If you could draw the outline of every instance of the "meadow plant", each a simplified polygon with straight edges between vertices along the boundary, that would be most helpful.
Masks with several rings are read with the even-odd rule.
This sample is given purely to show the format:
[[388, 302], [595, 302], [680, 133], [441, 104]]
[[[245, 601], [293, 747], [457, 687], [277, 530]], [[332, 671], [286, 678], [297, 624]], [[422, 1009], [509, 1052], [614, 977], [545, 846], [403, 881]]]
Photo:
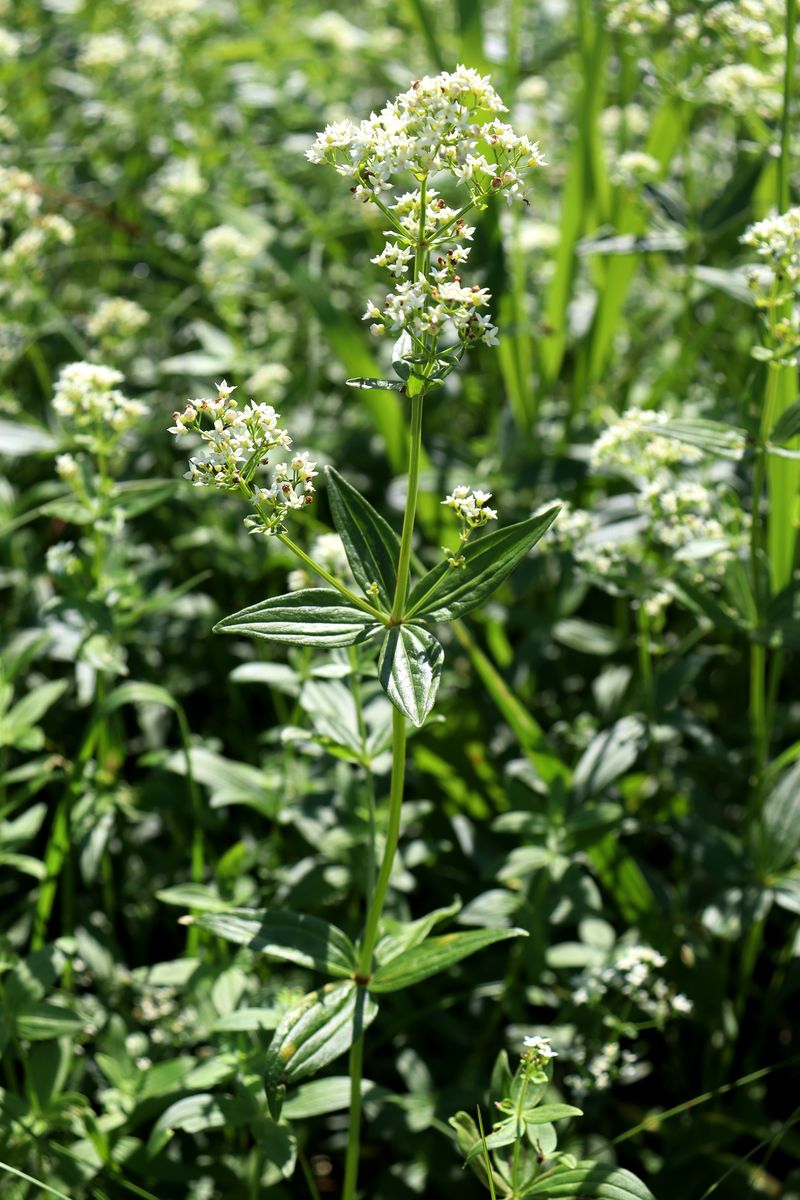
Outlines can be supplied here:
[[[486, 600], [550, 527], [558, 507], [472, 540], [472, 534], [499, 518], [485, 491], [460, 484], [441, 502], [459, 518], [459, 546], [426, 571], [415, 557], [413, 543], [419, 484], [424, 406], [469, 348], [497, 344], [498, 332], [487, 313], [489, 290], [461, 279], [474, 229], [466, 220], [497, 197], [526, 202], [524, 171], [544, 163], [537, 146], [494, 116], [505, 107], [486, 76], [460, 66], [453, 72], [424, 78], [367, 120], [327, 126], [308, 153], [311, 162], [328, 164], [349, 181], [355, 198], [378, 211], [387, 225], [385, 250], [373, 259], [395, 282], [381, 303], [368, 302], [365, 316], [375, 337], [391, 337], [394, 379], [349, 379], [352, 388], [397, 391], [410, 406], [409, 453], [404, 517], [400, 537], [353, 486], [329, 466], [326, 472], [328, 500], [357, 590], [291, 539], [286, 526], [292, 513], [314, 501], [317, 470], [305, 452], [272, 466], [272, 483], [262, 482], [273, 452], [288, 451], [292, 439], [272, 406], [250, 402], [240, 407], [226, 380], [217, 385], [217, 397], [189, 401], [170, 431], [180, 438], [199, 436], [204, 449], [190, 460], [188, 476], [194, 484], [240, 493], [254, 510], [245, 521], [251, 531], [279, 539], [326, 588], [306, 587], [266, 600], [218, 622], [217, 630], [297, 646], [374, 646], [380, 683], [392, 704], [391, 773], [385, 843], [378, 867], [374, 831], [367, 847], [372, 885], [360, 940], [354, 945], [342, 930], [312, 917], [285, 911], [240, 911], [196, 918], [203, 927], [282, 959], [312, 965], [334, 979], [286, 1012], [271, 1041], [264, 1066], [267, 1101], [274, 1120], [279, 1120], [288, 1086], [317, 1071], [349, 1048], [350, 1100], [343, 1198], [355, 1200], [358, 1176], [365, 1031], [377, 1015], [380, 996], [420, 982], [492, 943], [520, 936], [524, 930], [500, 927], [433, 938], [432, 931], [447, 909], [387, 932], [382, 917], [402, 828], [407, 728], [424, 724], [435, 703], [445, 652], [431, 626], [456, 620]], [[548, 1081], [541, 1068], [551, 1055], [537, 1043], [526, 1052], [518, 1107], [534, 1103], [529, 1084], [542, 1091]], [[522, 1196], [519, 1146], [515, 1148], [509, 1195]], [[455, 197], [451, 203], [431, 184], [435, 176]], [[414, 190], [398, 191], [410, 179]]]

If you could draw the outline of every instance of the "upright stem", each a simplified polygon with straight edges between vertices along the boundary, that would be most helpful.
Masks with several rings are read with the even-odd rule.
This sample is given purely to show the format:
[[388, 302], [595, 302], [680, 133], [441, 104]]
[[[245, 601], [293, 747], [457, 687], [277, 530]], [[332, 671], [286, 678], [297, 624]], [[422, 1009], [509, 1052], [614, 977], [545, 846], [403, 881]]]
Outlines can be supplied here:
[[[405, 716], [393, 707], [392, 714], [392, 765], [389, 802], [389, 817], [383, 857], [368, 911], [360, 950], [358, 976], [361, 981], [368, 980], [372, 972], [373, 955], [378, 936], [378, 930], [400, 836], [407, 739]], [[417, 500], [422, 439], [422, 419], [426, 381], [412, 376], [408, 390], [411, 401], [411, 421], [407, 491], [395, 587], [390, 622], [396, 624], [402, 619], [408, 588]], [[349, 1060], [350, 1090], [350, 1113], [342, 1200], [355, 1200], [360, 1151], [361, 1081], [363, 1068], [364, 1038], [363, 1032], [352, 1044]], [[420, 213], [413, 276], [415, 282], [427, 271], [429, 251], [426, 239], [427, 178], [420, 181]]]
[[413, 529], [415, 520], [421, 450], [421, 438], [424, 391], [411, 398], [411, 425], [408, 482], [405, 511], [401, 537], [396, 588], [391, 614], [391, 620], [396, 623], [401, 617], [407, 594], [411, 558]]
[[786, 52], [781, 133], [781, 151], [778, 161], [777, 191], [778, 211], [782, 213], [790, 207], [790, 189], [789, 185], [790, 167], [791, 104], [796, 53], [795, 34], [797, 15], [797, 7], [796, 0], [786, 0], [785, 30], [786, 34]]
[[[754, 470], [751, 522], [751, 569], [757, 618], [757, 634], [762, 634], [768, 587], [765, 577], [767, 573], [763, 560], [764, 544], [763, 494], [766, 477], [766, 452], [764, 444], [773, 425], [780, 367], [770, 363], [767, 368], [767, 382]], [[769, 753], [769, 732], [767, 718], [766, 685], [767, 649], [761, 642], [752, 641], [750, 656], [750, 713], [753, 742], [755, 793], [758, 804], [765, 769]]]
[[[392, 771], [390, 789], [389, 821], [384, 852], [380, 870], [369, 910], [359, 958], [359, 976], [365, 979], [371, 974], [373, 956], [381, 915], [399, 839], [405, 771], [406, 742], [407, 738], [405, 718], [398, 710], [392, 709]], [[349, 1059], [350, 1093], [349, 1126], [342, 1200], [355, 1200], [360, 1146], [361, 1098], [361, 1083], [363, 1067], [364, 1037], [363, 1032], [352, 1044]]]

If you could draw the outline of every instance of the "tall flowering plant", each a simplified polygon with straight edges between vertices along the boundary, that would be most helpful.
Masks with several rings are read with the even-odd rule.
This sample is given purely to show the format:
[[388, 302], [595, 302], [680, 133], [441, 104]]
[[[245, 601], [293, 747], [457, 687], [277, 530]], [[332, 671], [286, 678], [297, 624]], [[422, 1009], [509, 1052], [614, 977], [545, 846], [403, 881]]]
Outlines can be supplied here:
[[[352, 485], [331, 467], [326, 472], [330, 509], [352, 573], [352, 587], [295, 543], [287, 530], [292, 511], [313, 502], [316, 466], [305, 453], [293, 454], [290, 435], [271, 406], [248, 403], [240, 407], [228, 383], [218, 384], [216, 397], [192, 401], [174, 420], [173, 434], [201, 439], [188, 473], [192, 483], [240, 493], [253, 509], [246, 522], [255, 534], [278, 538], [326, 587], [307, 587], [263, 601], [219, 621], [216, 630], [286, 644], [325, 648], [361, 644], [375, 647], [380, 682], [392, 705], [392, 765], [385, 844], [358, 943], [324, 920], [290, 912], [262, 911], [201, 915], [201, 924], [233, 941], [322, 972], [331, 980], [288, 1012], [272, 1038], [265, 1062], [266, 1095], [273, 1119], [278, 1120], [287, 1087], [312, 1074], [349, 1049], [351, 1090], [349, 1131], [343, 1197], [353, 1200], [357, 1184], [364, 1033], [377, 1014], [380, 996], [417, 983], [490, 944], [524, 933], [516, 929], [484, 929], [437, 937], [431, 931], [452, 909], [436, 912], [388, 934], [381, 920], [401, 830], [408, 725], [422, 726], [434, 706], [445, 654], [435, 626], [455, 620], [484, 602], [545, 533], [557, 515], [557, 506], [513, 525], [472, 536], [498, 517], [487, 492], [460, 485], [443, 502], [459, 519], [458, 543], [429, 571], [412, 572], [412, 545], [418, 496], [424, 405], [473, 345], [496, 343], [498, 332], [488, 314], [490, 292], [461, 278], [475, 227], [468, 222], [498, 196], [524, 202], [523, 173], [544, 163], [537, 146], [498, 119], [505, 106], [487, 78], [463, 66], [452, 72], [424, 78], [362, 123], [342, 122], [326, 127], [307, 154], [311, 162], [329, 165], [348, 180], [355, 198], [380, 211], [386, 224], [386, 246], [373, 261], [387, 270], [392, 287], [380, 303], [368, 302], [365, 317], [374, 336], [393, 339], [392, 379], [350, 379], [351, 387], [394, 390], [407, 398], [410, 411], [407, 497], [400, 536]], [[459, 199], [449, 203], [432, 184], [434, 179]]]

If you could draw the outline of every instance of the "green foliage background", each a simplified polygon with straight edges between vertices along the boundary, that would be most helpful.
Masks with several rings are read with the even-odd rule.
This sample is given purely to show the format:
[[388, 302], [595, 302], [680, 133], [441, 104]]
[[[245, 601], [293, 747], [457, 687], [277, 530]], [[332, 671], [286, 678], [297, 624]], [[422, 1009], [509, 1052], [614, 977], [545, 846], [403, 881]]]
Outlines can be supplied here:
[[[359, 321], [367, 297], [383, 285], [369, 258], [381, 249], [381, 221], [355, 203], [340, 179], [305, 162], [304, 151], [328, 120], [367, 115], [418, 75], [464, 63], [490, 72], [518, 127], [539, 139], [549, 163], [529, 192], [530, 209], [487, 213], [476, 238], [473, 271], [492, 289], [501, 347], [478, 352], [427, 404], [421, 528], [434, 549], [453, 535], [438, 500], [462, 480], [490, 489], [505, 524], [563, 497], [576, 507], [626, 515], [630, 482], [591, 471], [588, 448], [608, 421], [632, 405], [757, 429], [764, 375], [749, 353], [759, 337], [737, 238], [775, 204], [780, 184], [797, 185], [791, 138], [781, 161], [779, 113], [713, 103], [702, 82], [728, 60], [725, 40], [693, 44], [675, 31], [681, 4], [662, 27], [611, 29], [600, 4], [407, 0], [400, 4], [138, 3], [20, 0], [0, 13], [12, 43], [0, 64], [0, 165], [30, 172], [46, 211], [73, 223], [73, 243], [0, 268], [0, 479], [2, 1050], [0, 1161], [77, 1200], [141, 1195], [166, 1200], [299, 1195], [337, 1193], [346, 1118], [338, 1075], [289, 1096], [281, 1126], [266, 1118], [260, 1074], [269, 1032], [314, 977], [306, 969], [275, 965], [178, 919], [186, 909], [275, 906], [313, 913], [356, 933], [364, 897], [365, 775], [386, 795], [386, 710], [371, 690], [369, 742], [361, 740], [348, 707], [349, 654], [278, 650], [210, 635], [215, 620], [283, 590], [293, 562], [277, 544], [247, 536], [236, 501], [189, 487], [167, 429], [173, 410], [223, 376], [257, 399], [275, 400], [298, 443], [338, 470], [399, 524], [406, 447], [400, 395], [346, 389], [346, 377], [383, 375], [383, 351]], [[794, 557], [797, 462], [771, 463], [770, 555], [778, 573], [774, 608], [754, 621], [745, 569], [722, 589], [681, 587], [681, 571], [642, 536], [622, 578], [593, 577], [560, 542], [537, 549], [466, 629], [445, 632], [447, 665], [435, 718], [411, 741], [408, 814], [390, 914], [401, 921], [462, 901], [455, 926], [521, 925], [530, 938], [499, 944], [403, 996], [387, 996], [368, 1049], [364, 1189], [378, 1198], [480, 1194], [450, 1140], [449, 1115], [484, 1104], [498, 1051], [518, 1053], [524, 1033], [549, 1031], [560, 1054], [555, 1082], [570, 1102], [571, 1049], [624, 1041], [637, 1055], [635, 1078], [583, 1094], [563, 1147], [633, 1168], [659, 1197], [732, 1196], [798, 1194], [800, 1143], [794, 1124], [800, 837]], [[64, 434], [49, 405], [59, 368], [85, 358], [112, 363], [151, 413], [126, 445], [124, 480], [112, 501], [127, 516], [92, 587], [58, 577], [44, 560], [49, 546], [88, 535], [98, 515], [69, 501], [52, 465]], [[647, 1022], [621, 994], [587, 1006], [574, 1003], [575, 975], [633, 939], [663, 954], [668, 989], [691, 1000], [690, 1016]], [[769, 709], [773, 765], [760, 803], [752, 803], [747, 651], [761, 637], [783, 661]], [[90, 321], [104, 297], [133, 299], [150, 319], [128, 344], [94, 338]], [[224, 224], [255, 247], [236, 276], [236, 254], [215, 265], [202, 238]], [[638, 619], [644, 578], [675, 589], [667, 614], [649, 630]], [[324, 493], [295, 529], [303, 544], [331, 526]], [[620, 158], [635, 149], [658, 160], [653, 179], [620, 177]], [[745, 509], [752, 463], [745, 456], [724, 477]], [[33, 1198], [38, 1186], [6, 1173], [2, 1195]], [[168, 183], [177, 163], [197, 184], [177, 200]], [[23, 228], [6, 220], [6, 247]], [[742, 55], [767, 70], [753, 45]]]

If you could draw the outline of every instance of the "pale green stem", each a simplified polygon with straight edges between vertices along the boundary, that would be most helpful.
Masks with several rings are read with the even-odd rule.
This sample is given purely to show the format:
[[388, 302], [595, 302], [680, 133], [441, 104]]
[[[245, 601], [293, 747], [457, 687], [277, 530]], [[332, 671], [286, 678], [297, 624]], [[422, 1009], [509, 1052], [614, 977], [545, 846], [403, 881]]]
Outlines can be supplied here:
[[786, 51], [781, 132], [781, 151], [778, 161], [777, 189], [778, 211], [783, 212], [789, 208], [790, 200], [790, 188], [791, 104], [796, 55], [795, 36], [797, 13], [796, 0], [787, 0], [785, 24], [786, 40]]
[[[400, 836], [405, 769], [407, 735], [405, 717], [394, 707], [392, 713], [392, 768], [390, 786], [388, 827], [381, 866], [368, 910], [359, 956], [358, 981], [363, 984], [370, 978], [381, 917]], [[408, 589], [419, 479], [425, 382], [412, 379], [415, 394], [410, 395], [412, 406], [408, 481], [396, 583], [390, 623], [400, 623]], [[364, 1036], [363, 1031], [352, 1045], [349, 1058], [350, 1098], [349, 1124], [342, 1200], [355, 1200], [360, 1152], [361, 1082], [363, 1068]], [[426, 270], [428, 253], [425, 237], [427, 178], [420, 181], [420, 214], [413, 277], [416, 282]]]
[[343, 595], [353, 604], [372, 615], [379, 621], [384, 621], [385, 617], [379, 610], [350, 590], [323, 567], [314, 560], [285, 533], [281, 533], [277, 535], [280, 541], [289, 549], [307, 566]]
[[407, 593], [412, 549], [412, 539], [416, 510], [421, 450], [421, 436], [424, 392], [411, 398], [411, 435], [407, 495], [398, 562], [397, 582], [390, 620], [394, 623], [398, 623], [402, 615]]
[[[769, 363], [766, 389], [754, 470], [751, 521], [751, 568], [757, 617], [757, 633], [762, 633], [766, 601], [764, 585], [765, 565], [762, 560], [764, 545], [763, 495], [766, 478], [767, 455], [764, 444], [772, 427], [778, 388], [778, 373], [782, 368]], [[753, 742], [756, 803], [758, 803], [769, 752], [769, 733], [767, 719], [766, 686], [767, 650], [763, 644], [755, 641], [751, 644], [750, 661], [750, 712]]]
[[[380, 920], [399, 840], [405, 772], [406, 741], [407, 737], [405, 717], [394, 707], [392, 713], [392, 771], [390, 787], [389, 820], [382, 863], [369, 910], [359, 958], [358, 979], [367, 980], [371, 974], [374, 949], [377, 939]], [[360, 1149], [361, 1083], [363, 1067], [364, 1035], [362, 1032], [352, 1045], [349, 1058], [350, 1100], [348, 1139], [342, 1200], [355, 1200]]]

